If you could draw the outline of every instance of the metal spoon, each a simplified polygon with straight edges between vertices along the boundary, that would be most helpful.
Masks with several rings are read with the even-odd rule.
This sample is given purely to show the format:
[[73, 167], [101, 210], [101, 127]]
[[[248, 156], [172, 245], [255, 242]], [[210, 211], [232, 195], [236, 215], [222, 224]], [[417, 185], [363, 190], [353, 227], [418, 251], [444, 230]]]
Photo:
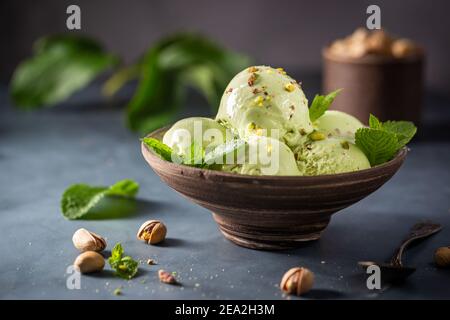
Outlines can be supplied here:
[[365, 269], [372, 265], [376, 265], [380, 267], [383, 282], [390, 283], [397, 283], [404, 280], [413, 273], [416, 269], [415, 267], [407, 266], [403, 266], [402, 261], [402, 255], [408, 245], [412, 242], [416, 240], [425, 238], [441, 230], [443, 226], [430, 222], [422, 222], [414, 225], [405, 239], [400, 244], [390, 261], [386, 263], [379, 263], [371, 261], [361, 261], [357, 263]]

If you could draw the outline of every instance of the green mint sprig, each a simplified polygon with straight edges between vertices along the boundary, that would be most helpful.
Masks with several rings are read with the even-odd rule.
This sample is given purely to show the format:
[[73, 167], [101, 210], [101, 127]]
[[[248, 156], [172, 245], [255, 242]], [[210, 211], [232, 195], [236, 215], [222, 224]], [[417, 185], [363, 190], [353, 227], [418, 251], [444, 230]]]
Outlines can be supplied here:
[[74, 93], [87, 85], [100, 74], [117, 65], [119, 61], [118, 57], [103, 50], [102, 46], [94, 40], [83, 36], [69, 35], [54, 35], [39, 39], [34, 46], [34, 56], [21, 63], [16, 69], [10, 82], [10, 93], [12, 100], [17, 107], [30, 110], [43, 106], [52, 106], [64, 100]]
[[392, 159], [398, 151], [402, 148], [413, 138], [417, 131], [416, 127], [412, 122], [404, 121], [390, 121], [382, 122], [377, 118], [371, 114], [369, 118], [369, 128], [361, 128], [356, 131], [355, 136], [355, 143], [364, 153], [372, 166], [378, 165]]
[[33, 110], [48, 106], [52, 106], [64, 101], [73, 94], [89, 84], [93, 80], [109, 69], [115, 69], [112, 75], [104, 84], [102, 91], [105, 96], [111, 97], [127, 84], [137, 80], [138, 84], [131, 99], [125, 106], [127, 125], [132, 130], [146, 133], [172, 121], [184, 101], [187, 88], [193, 87], [203, 95], [214, 110], [219, 104], [221, 96], [231, 78], [251, 62], [247, 57], [228, 50], [200, 34], [182, 33], [164, 38], [154, 43], [135, 61], [128, 65], [119, 65], [120, 57], [104, 50], [97, 40], [74, 34], [62, 34], [41, 38], [34, 45], [34, 55], [24, 61], [16, 68], [10, 84], [10, 93], [12, 100], [16, 106], [24, 109]]
[[138, 271], [138, 267], [139, 263], [129, 256], [123, 256], [124, 252], [123, 248], [121, 243], [117, 243], [112, 250], [111, 255], [108, 261], [111, 267], [111, 268], [115, 270], [115, 275], [128, 280], [134, 277]]
[[246, 141], [239, 139], [235, 139], [219, 145], [209, 152], [205, 152], [204, 148], [200, 144], [193, 142], [190, 147], [190, 155], [184, 156], [176, 155], [171, 148], [159, 140], [154, 138], [147, 138], [142, 138], [142, 142], [151, 149], [164, 160], [172, 162], [201, 168], [214, 169], [215, 165], [220, 162], [220, 159], [224, 160], [228, 155], [235, 152], [246, 145]]
[[336, 97], [342, 89], [338, 89], [330, 93], [325, 96], [321, 95], [316, 95], [313, 100], [310, 107], [309, 108], [309, 112], [310, 120], [313, 122], [323, 115], [328, 109]]
[[104, 198], [108, 196], [112, 196], [129, 198], [133, 198], [138, 192], [139, 188], [139, 184], [132, 180], [127, 179], [118, 182], [109, 187], [99, 186], [92, 186], [85, 184], [75, 184], [66, 189], [62, 196], [61, 203], [61, 208], [63, 216], [69, 220], [80, 219], [88, 215], [89, 212]]

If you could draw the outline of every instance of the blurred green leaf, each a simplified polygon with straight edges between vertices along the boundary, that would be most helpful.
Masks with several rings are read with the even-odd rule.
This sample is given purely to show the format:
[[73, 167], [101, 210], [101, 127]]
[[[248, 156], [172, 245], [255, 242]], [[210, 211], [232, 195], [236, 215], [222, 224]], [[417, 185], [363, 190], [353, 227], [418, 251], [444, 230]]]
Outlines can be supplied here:
[[217, 108], [225, 87], [234, 75], [249, 64], [248, 58], [225, 50], [209, 40], [201, 36], [193, 34], [179, 34], [163, 40], [158, 43], [149, 50], [140, 62], [142, 66], [137, 90], [127, 107], [127, 122], [129, 127], [134, 130], [146, 133], [170, 122], [174, 117], [183, 99], [186, 87], [193, 87], [199, 90], [206, 98], [213, 108]]
[[105, 52], [97, 42], [86, 37], [71, 35], [55, 35], [39, 39], [34, 46], [34, 56], [23, 62], [18, 66], [13, 75], [10, 86], [10, 94], [15, 105], [24, 109], [35, 109], [44, 106], [50, 106], [62, 101], [78, 90], [84, 87], [98, 75], [118, 62], [118, 58]]

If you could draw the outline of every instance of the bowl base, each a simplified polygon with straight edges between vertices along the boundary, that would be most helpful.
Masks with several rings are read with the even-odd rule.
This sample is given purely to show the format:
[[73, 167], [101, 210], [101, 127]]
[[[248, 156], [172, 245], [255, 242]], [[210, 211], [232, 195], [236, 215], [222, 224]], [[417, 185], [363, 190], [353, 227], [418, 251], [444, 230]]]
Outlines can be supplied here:
[[309, 241], [318, 240], [329, 222], [329, 219], [295, 227], [291, 224], [274, 229], [270, 227], [258, 226], [252, 226], [241, 224], [234, 219], [231, 219], [219, 214], [212, 213], [214, 219], [218, 224], [220, 230], [226, 239], [240, 246], [252, 249], [261, 250], [280, 250], [291, 249], [300, 247]]

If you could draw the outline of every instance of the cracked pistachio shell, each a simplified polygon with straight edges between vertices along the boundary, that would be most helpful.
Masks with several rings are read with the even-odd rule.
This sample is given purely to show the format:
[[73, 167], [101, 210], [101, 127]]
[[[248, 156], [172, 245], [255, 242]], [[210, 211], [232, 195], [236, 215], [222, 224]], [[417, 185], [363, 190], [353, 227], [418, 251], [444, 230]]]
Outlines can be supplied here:
[[314, 275], [309, 269], [301, 267], [297, 267], [289, 270], [285, 273], [281, 281], [280, 285], [280, 289], [285, 292], [290, 294], [294, 294], [299, 296], [307, 292], [312, 288], [314, 280]]
[[139, 229], [137, 234], [137, 238], [150, 244], [156, 244], [164, 240], [167, 232], [167, 228], [161, 221], [157, 220], [149, 220], [144, 222]]

